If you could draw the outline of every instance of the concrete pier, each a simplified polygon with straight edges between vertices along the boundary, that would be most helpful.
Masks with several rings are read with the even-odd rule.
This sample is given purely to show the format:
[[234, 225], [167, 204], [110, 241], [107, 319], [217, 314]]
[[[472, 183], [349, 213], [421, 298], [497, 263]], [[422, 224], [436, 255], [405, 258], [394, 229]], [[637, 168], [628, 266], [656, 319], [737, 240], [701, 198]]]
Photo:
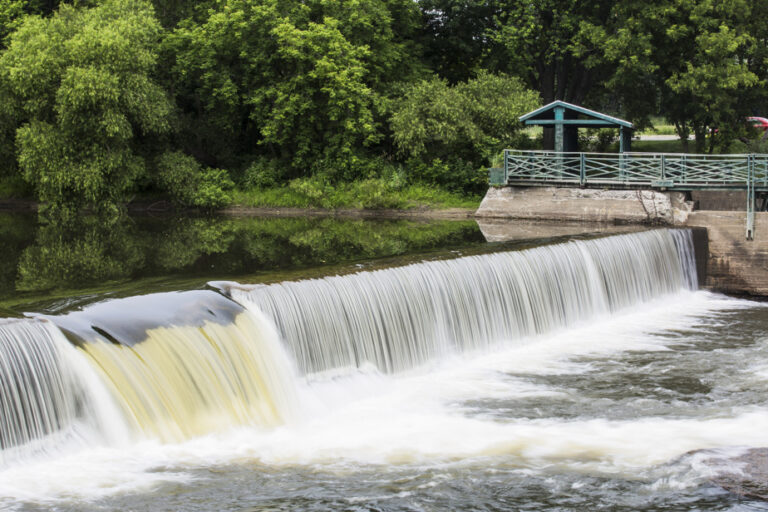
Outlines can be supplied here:
[[491, 187], [475, 215], [480, 219], [501, 222], [517, 222], [511, 219], [544, 220], [571, 223], [575, 221], [605, 224], [632, 224], [663, 225], [706, 229], [706, 244], [697, 234], [697, 250], [707, 252], [698, 256], [705, 259], [706, 275], [701, 284], [704, 288], [729, 294], [768, 297], [768, 212], [756, 212], [754, 240], [745, 240], [746, 213], [743, 205], [741, 211], [694, 210], [694, 204], [717, 207], [729, 206], [736, 208], [743, 198], [726, 191], [721, 197], [712, 192], [691, 201], [682, 192], [666, 192], [654, 190], [622, 190], [555, 187], [507, 187]]
[[768, 212], [756, 212], [755, 217], [755, 234], [753, 240], [745, 240], [745, 211], [705, 211], [693, 211], [688, 217], [686, 226], [706, 228], [708, 236], [707, 276], [705, 287], [712, 290], [730, 294], [768, 297]]
[[610, 223], [615, 224], [683, 224], [688, 215], [693, 209], [693, 202], [687, 201], [685, 194], [678, 192], [664, 192], [653, 190], [623, 190], [564, 187], [524, 187], [507, 186], [490, 188], [475, 215], [480, 218], [509, 218], [535, 220], [548, 220]]

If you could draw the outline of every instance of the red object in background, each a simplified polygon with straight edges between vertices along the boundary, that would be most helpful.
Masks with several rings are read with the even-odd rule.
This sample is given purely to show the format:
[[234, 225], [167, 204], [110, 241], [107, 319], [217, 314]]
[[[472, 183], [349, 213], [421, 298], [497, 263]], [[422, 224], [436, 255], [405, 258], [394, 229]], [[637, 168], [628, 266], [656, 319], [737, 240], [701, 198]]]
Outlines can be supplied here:
[[764, 131], [768, 130], [768, 118], [760, 117], [747, 117], [747, 122], [753, 127], [760, 130]]

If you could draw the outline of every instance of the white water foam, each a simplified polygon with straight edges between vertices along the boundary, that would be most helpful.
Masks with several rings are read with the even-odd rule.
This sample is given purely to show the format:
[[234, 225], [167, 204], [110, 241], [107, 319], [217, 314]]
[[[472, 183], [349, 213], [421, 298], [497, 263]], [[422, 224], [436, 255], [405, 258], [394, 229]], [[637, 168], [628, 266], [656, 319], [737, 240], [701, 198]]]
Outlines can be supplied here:
[[734, 445], [762, 446], [768, 430], [768, 412], [752, 407], [737, 408], [699, 417], [644, 417], [616, 421], [598, 416], [578, 418], [499, 418], [468, 415], [462, 403], [466, 399], [537, 396], [544, 400], [570, 395], [569, 389], [535, 384], [508, 377], [507, 372], [542, 374], [579, 374], [592, 359], [635, 350], [668, 351], [672, 338], [657, 335], [670, 330], [694, 329], [700, 319], [725, 310], [755, 306], [704, 292], [683, 292], [548, 335], [541, 335], [484, 355], [451, 359], [400, 375], [386, 375], [370, 369], [348, 376], [329, 376], [304, 384], [299, 391], [306, 403], [315, 404], [304, 418], [274, 429], [244, 428], [216, 433], [173, 445], [146, 441], [127, 448], [96, 448], [45, 462], [21, 464], [0, 472], [0, 504], [28, 501], [44, 503], [89, 501], [125, 493], [149, 492], [155, 485], [191, 482], [197, 469], [236, 464], [263, 464], [269, 467], [327, 467], [352, 475], [363, 466], [382, 464], [429, 465], [446, 463], [483, 464], [498, 459], [536, 473], [556, 469], [589, 474], [622, 475], [631, 478], [693, 450]]

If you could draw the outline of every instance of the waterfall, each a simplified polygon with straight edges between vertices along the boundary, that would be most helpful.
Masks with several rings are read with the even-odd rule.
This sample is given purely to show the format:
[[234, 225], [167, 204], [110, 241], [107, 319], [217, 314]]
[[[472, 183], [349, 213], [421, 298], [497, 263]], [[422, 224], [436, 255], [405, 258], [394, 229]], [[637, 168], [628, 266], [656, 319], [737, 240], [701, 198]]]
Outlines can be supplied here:
[[17, 456], [43, 451], [68, 439], [82, 443], [110, 443], [142, 436], [172, 442], [241, 425], [269, 428], [292, 419], [300, 412], [295, 365], [305, 374], [372, 364], [385, 373], [402, 371], [448, 354], [473, 350], [559, 328], [682, 289], [697, 287], [690, 231], [684, 230], [656, 230], [647, 232], [409, 265], [397, 268], [272, 285], [233, 285], [228, 288], [231, 299], [209, 290], [153, 294], [99, 302], [69, 314], [0, 322], [0, 465]]
[[57, 328], [48, 321], [23, 319], [2, 321], [0, 325], [0, 465], [25, 453], [49, 450], [47, 443], [32, 443], [55, 433], [72, 441], [85, 437], [114, 440], [124, 435], [124, 431], [113, 423], [115, 409], [105, 393], [100, 393], [100, 384], [93, 370]]
[[242, 312], [227, 326], [208, 321], [202, 326], [180, 326], [158, 327], [147, 331], [146, 339], [131, 346], [97, 340], [83, 345], [83, 351], [99, 370], [104, 381], [116, 397], [133, 428], [153, 437], [168, 441], [177, 441], [239, 425], [274, 426], [284, 422], [294, 412], [290, 409], [296, 403], [291, 382], [291, 367], [281, 348], [276, 334], [270, 328], [270, 323], [261, 319], [254, 313]]
[[569, 325], [668, 293], [697, 286], [690, 230], [654, 230], [645, 232], [540, 247], [523, 251], [499, 253], [414, 264], [403, 267], [302, 281], [252, 286], [232, 286], [227, 290], [235, 300], [255, 311], [262, 311], [273, 320], [302, 371], [307, 374], [337, 368], [373, 365], [385, 372], [399, 372], [446, 354], [481, 348], [502, 340], [517, 339]]
[[79, 348], [100, 376], [121, 410], [124, 420], [134, 432], [167, 441], [177, 441], [239, 425], [274, 426], [293, 416], [295, 403], [291, 365], [271, 324], [258, 312], [250, 312], [212, 290], [154, 294], [102, 302], [63, 317], [47, 317], [80, 341]]

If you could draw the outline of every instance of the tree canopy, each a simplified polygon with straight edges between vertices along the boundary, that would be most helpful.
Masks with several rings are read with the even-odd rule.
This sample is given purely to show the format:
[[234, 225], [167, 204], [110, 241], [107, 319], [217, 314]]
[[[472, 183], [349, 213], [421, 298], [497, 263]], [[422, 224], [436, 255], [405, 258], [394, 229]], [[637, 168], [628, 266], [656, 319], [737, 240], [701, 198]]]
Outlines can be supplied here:
[[530, 144], [516, 118], [525, 111], [559, 98], [645, 124], [658, 115], [668, 118], [684, 141], [694, 134], [696, 151], [727, 151], [732, 141], [745, 135], [747, 115], [768, 115], [768, 24], [768, 4], [746, 0], [660, 0], [636, 1], [512, 0], [209, 0], [193, 3], [170, 0], [88, 0], [72, 2], [7, 0], [0, 5], [0, 179], [24, 179], [50, 212], [66, 216], [83, 207], [112, 213], [134, 192], [155, 191], [182, 205], [211, 208], [227, 203], [231, 187], [269, 187], [298, 178], [311, 178], [323, 186], [388, 177], [467, 192], [479, 191], [483, 169], [503, 146]]
[[150, 3], [139, 0], [106, 0], [97, 7], [85, 9], [64, 5], [50, 17], [28, 16], [10, 37], [8, 49], [0, 56], [0, 78], [7, 93], [5, 99], [12, 106], [8, 114], [16, 120], [16, 153], [19, 166], [25, 178], [34, 185], [40, 199], [59, 215], [66, 216], [70, 210], [86, 204], [101, 210], [115, 208], [136, 179], [145, 172], [144, 148], [146, 138], [169, 132], [172, 106], [165, 92], [152, 78], [161, 33]]

